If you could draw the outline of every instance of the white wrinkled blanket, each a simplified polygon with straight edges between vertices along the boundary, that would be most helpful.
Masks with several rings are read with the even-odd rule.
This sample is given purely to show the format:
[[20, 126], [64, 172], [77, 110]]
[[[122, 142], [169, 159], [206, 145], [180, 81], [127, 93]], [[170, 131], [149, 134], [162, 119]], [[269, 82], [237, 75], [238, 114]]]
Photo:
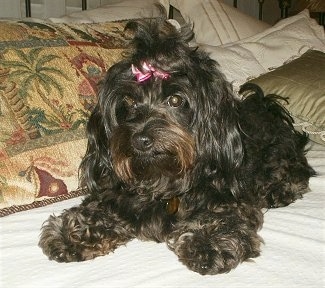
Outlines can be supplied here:
[[325, 257], [325, 237], [324, 233], [325, 213], [325, 146], [314, 145], [308, 153], [308, 158], [310, 163], [318, 173], [318, 177], [312, 178], [310, 182], [311, 192], [305, 195], [304, 199], [284, 208], [270, 210], [265, 213], [265, 223], [260, 235], [264, 238], [265, 244], [262, 251], [262, 255], [253, 262], [245, 262], [228, 274], [212, 276], [202, 276], [190, 271], [178, 261], [176, 257], [165, 245], [148, 242], [132, 241], [125, 247], [118, 248], [115, 253], [86, 262], [61, 264], [48, 260], [37, 245], [41, 226], [51, 213], [58, 214], [64, 209], [79, 203], [81, 198], [73, 199], [48, 206], [18, 213], [0, 219], [0, 287], [4, 288], [29, 287], [81, 288], [104, 287], [142, 287], [191, 287], [195, 288], [222, 287], [230, 288], [235, 287], [245, 288], [249, 287], [318, 288], [325, 287], [324, 277]]

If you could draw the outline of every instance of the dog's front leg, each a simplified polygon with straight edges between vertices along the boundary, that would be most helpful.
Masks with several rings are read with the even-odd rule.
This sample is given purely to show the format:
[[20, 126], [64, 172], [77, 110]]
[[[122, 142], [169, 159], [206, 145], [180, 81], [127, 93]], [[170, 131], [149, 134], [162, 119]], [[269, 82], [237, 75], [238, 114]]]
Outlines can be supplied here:
[[43, 226], [40, 238], [39, 245], [42, 249], [44, 254], [48, 256], [50, 260], [55, 260], [59, 262], [67, 262], [88, 260], [111, 252], [119, 246], [124, 244], [133, 238], [132, 228], [124, 221], [123, 221], [113, 209], [101, 209], [97, 207], [98, 202], [94, 201], [86, 205], [82, 204], [79, 206], [66, 210], [60, 216], [50, 216]]
[[173, 250], [181, 262], [186, 265], [189, 269], [204, 275], [207, 274], [215, 274], [228, 272], [242, 262], [251, 258], [259, 256], [260, 252], [260, 244], [264, 241], [258, 236], [257, 232], [262, 225], [263, 219], [263, 215], [260, 210], [244, 205], [233, 204], [222, 207], [216, 207], [211, 210], [202, 212], [194, 216], [193, 219], [180, 222], [175, 231], [170, 234], [167, 244], [171, 250]]

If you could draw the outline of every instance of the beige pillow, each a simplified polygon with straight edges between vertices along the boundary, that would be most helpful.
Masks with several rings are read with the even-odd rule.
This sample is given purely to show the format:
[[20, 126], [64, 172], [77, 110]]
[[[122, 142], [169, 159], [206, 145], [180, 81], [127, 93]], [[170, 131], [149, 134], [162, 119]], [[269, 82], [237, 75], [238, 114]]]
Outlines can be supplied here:
[[283, 101], [283, 104], [295, 120], [295, 127], [307, 133], [310, 137], [310, 139], [321, 144], [325, 145], [325, 53], [311, 50], [307, 52], [297, 59], [255, 79], [249, 82], [257, 84], [262, 88], [265, 94], [275, 94], [287, 98], [288, 103]]
[[222, 2], [217, 0], [206, 0], [202, 1], [194, 0], [173, 0], [169, 3], [179, 10], [185, 20], [194, 24], [194, 29], [196, 42], [215, 46], [232, 42], [254, 35], [271, 26], [264, 22], [257, 20]]

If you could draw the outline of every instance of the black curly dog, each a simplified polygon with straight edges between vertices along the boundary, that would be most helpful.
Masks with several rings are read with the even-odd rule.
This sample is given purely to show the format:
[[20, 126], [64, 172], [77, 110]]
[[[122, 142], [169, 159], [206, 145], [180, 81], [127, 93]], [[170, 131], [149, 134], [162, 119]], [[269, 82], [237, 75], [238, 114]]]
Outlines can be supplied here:
[[257, 233], [263, 223], [262, 209], [285, 206], [293, 202], [307, 192], [309, 178], [315, 174], [305, 159], [306, 136], [293, 130], [292, 119], [279, 103], [279, 96], [264, 96], [259, 88], [249, 84], [245, 85], [241, 91], [250, 94], [242, 101], [234, 96], [231, 86], [218, 69], [218, 64], [204, 52], [187, 44], [194, 35], [188, 26], [178, 30], [165, 20], [130, 21], [125, 28], [133, 34], [131, 50], [124, 59], [110, 68], [102, 86], [98, 102], [92, 113], [87, 127], [88, 147], [80, 168], [80, 185], [89, 192], [81, 205], [67, 210], [58, 216], [51, 216], [43, 226], [39, 245], [48, 257], [59, 262], [82, 261], [110, 253], [120, 246], [135, 238], [165, 243], [189, 269], [202, 274], [214, 274], [228, 272], [242, 262], [259, 255], [262, 240]]

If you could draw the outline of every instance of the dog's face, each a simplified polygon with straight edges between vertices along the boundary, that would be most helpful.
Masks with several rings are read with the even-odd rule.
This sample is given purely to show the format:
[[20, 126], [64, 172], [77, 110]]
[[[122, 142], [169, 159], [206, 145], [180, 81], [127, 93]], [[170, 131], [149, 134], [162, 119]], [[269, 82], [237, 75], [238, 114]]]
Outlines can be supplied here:
[[149, 24], [145, 23], [132, 23], [128, 26], [134, 31], [133, 49], [129, 56], [109, 69], [96, 106], [88, 122], [88, 151], [81, 165], [82, 179], [89, 189], [99, 189], [103, 181], [121, 181], [127, 185], [154, 190], [154, 194], [166, 194], [180, 190], [184, 191], [193, 185], [193, 181], [198, 181], [198, 174], [212, 177], [226, 173], [233, 169], [240, 157], [236, 158], [236, 154], [241, 148], [234, 114], [233, 100], [230, 87], [216, 67], [216, 63], [204, 53], [190, 47], [187, 42], [192, 35], [189, 29], [186, 33], [178, 31], [170, 24], [165, 22]]
[[182, 177], [194, 165], [196, 150], [192, 123], [194, 116], [192, 104], [189, 98], [189, 94], [177, 79], [159, 79], [154, 76], [140, 83], [133, 79], [125, 83], [121, 89], [114, 105], [115, 122], [112, 131], [110, 147], [113, 167], [117, 175], [126, 182], [141, 181], [146, 180], [155, 181], [163, 176], [170, 179]]

